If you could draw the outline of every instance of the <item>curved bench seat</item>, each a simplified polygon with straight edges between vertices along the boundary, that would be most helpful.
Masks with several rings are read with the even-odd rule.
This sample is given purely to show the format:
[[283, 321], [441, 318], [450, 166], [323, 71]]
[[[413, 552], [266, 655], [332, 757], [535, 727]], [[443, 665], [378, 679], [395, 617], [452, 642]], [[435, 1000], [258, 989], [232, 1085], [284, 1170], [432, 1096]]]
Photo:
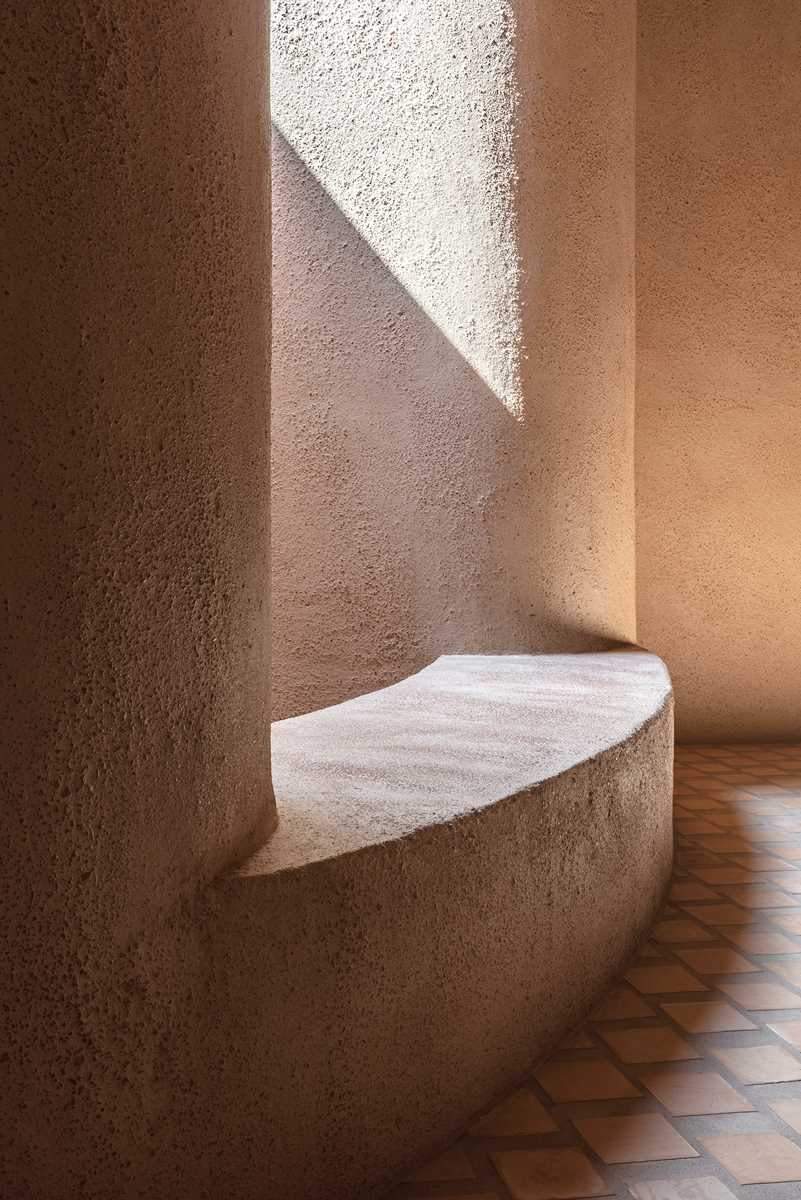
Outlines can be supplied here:
[[245, 1050], [232, 1075], [238, 1082], [229, 1132], [272, 1200], [336, 1200], [378, 1195], [401, 1171], [454, 1134], [582, 1018], [653, 922], [671, 867], [672, 702], [668, 674], [658, 658], [634, 650], [582, 655], [446, 657], [391, 688], [273, 726], [273, 761], [281, 825], [269, 844], [237, 871], [216, 882], [208, 931], [226, 982], [226, 1015]]

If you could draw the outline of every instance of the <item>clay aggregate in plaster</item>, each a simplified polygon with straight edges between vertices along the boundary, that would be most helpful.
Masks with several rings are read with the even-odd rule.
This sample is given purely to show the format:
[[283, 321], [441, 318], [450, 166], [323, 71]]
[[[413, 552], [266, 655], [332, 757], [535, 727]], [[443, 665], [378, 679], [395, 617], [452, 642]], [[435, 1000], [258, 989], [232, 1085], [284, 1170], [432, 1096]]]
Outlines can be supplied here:
[[798, 566], [801, 495], [798, 449], [801, 436], [801, 126], [801, 6], [788, 0], [746, 0], [742, 3], [645, 0], [640, 4], [638, 120], [638, 316], [637, 449], [638, 597], [640, 641], [667, 660], [677, 696], [677, 732], [681, 740], [798, 739], [801, 735], [801, 611]]
[[652, 655], [635, 651], [571, 655], [445, 656], [416, 675], [387, 688], [308, 715], [273, 724], [274, 779], [282, 806], [281, 829], [241, 868], [243, 873], [267, 873], [362, 849], [380, 840], [406, 837], [429, 825], [446, 822], [530, 788], [612, 748], [670, 698], [670, 682], [663, 665]]
[[291, 716], [395, 681], [444, 653], [591, 649], [634, 637], [633, 558], [633, 192], [634, 0], [615, 0], [598, 10], [555, 3], [484, 5], [475, 0], [323, 5], [303, 1], [275, 6], [273, 47], [274, 183], [273, 547], [274, 713]]
[[151, 929], [203, 883], [259, 844], [276, 820], [269, 761], [268, 551], [268, 152], [265, 7], [261, 0], [182, 0], [175, 4], [90, 0], [79, 5], [27, 0], [0, 12], [0, 125], [4, 150], [0, 203], [4, 228], [2, 314], [4, 401], [0, 418], [3, 578], [0, 844], [5, 848], [0, 893], [0, 1043], [4, 1060], [0, 1112], [0, 1194], [15, 1199], [147, 1194], [147, 1172], [117, 1189], [159, 1118], [176, 1137], [176, 1095], [163, 1102], [166, 1063], [157, 1031], [170, 1026], [172, 998], [167, 988], [155, 1017], [146, 1000], [153, 978], [171, 976], [177, 962]]
[[[360, 1200], [383, 1194], [390, 1183], [509, 1087], [588, 1011], [654, 919], [670, 871], [672, 716], [669, 682], [662, 665], [645, 655], [623, 653], [538, 662], [535, 658], [441, 660], [404, 686], [284, 724], [289, 765], [279, 735], [275, 747], [279, 802], [290, 833], [271, 862], [260, 855], [162, 914], [127, 945], [109, 944], [101, 994], [90, 972], [82, 978], [83, 1046], [48, 1035], [45, 1071], [28, 1059], [25, 1091], [4, 1089], [0, 1103], [0, 1193], [17, 1199], [136, 1200], [261, 1200]], [[60, 1138], [63, 1113], [40, 1141], [42, 1079], [65, 1082], [62, 1099], [75, 1123], [72, 1138]], [[325, 829], [325, 805], [307, 811], [309, 787], [341, 809], [335, 830]], [[387, 750], [365, 769], [362, 751], [370, 730]], [[331, 835], [333, 855], [319, 852], [324, 833]], [[386, 796], [406, 806], [388, 815]], [[12, 1039], [12, 1071], [21, 1048]]]
[[[452, 1136], [584, 1016], [647, 929], [661, 901], [671, 866], [672, 707], [669, 680], [662, 664], [647, 654], [444, 658], [407, 681], [378, 693], [274, 726], [275, 779], [283, 821], [267, 849], [215, 886], [211, 936], [229, 998], [227, 1036], [248, 1046], [247, 1062], [236, 1061], [237, 1097], [228, 1104], [224, 1072], [216, 1132], [253, 1184], [275, 1200], [367, 1200]], [[221, 1063], [230, 1054], [225, 1038], [215, 1052]], [[264, 1030], [281, 1028], [284, 1036], [265, 1038]]]
[[339, 209], [413, 301], [441, 331], [511, 414], [521, 416], [520, 363], [523, 342], [518, 280], [520, 266], [515, 234], [514, 134], [516, 101], [516, 5], [510, 0], [488, 6], [481, 0], [455, 0], [433, 5], [421, 0], [377, 0], [368, 7], [356, 0], [324, 5], [314, 0], [278, 0], [273, 6], [272, 114], [275, 125]]

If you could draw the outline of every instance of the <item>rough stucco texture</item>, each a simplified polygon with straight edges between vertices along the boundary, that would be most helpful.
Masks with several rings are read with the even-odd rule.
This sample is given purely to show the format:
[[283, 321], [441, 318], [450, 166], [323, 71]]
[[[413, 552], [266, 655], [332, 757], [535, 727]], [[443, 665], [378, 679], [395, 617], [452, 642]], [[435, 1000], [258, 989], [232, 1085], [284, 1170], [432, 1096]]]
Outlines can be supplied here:
[[637, 207], [638, 256], [637, 439], [638, 597], [640, 641], [665, 659], [675, 683], [678, 737], [689, 740], [794, 739], [801, 737], [801, 594], [798, 573], [801, 491], [798, 455], [801, 426], [801, 123], [801, 6], [793, 0], [644, 0], [640, 3]]
[[307, 711], [400, 678], [444, 652], [580, 649], [634, 637], [633, 410], [634, 0], [565, 5], [558, 0], [487, 5], [481, 0], [385, 0], [321, 6], [312, 0], [281, 0], [273, 6], [274, 228], [273, 505], [273, 703], [277, 717]]
[[[662, 663], [645, 653], [558, 656], [448, 656], [392, 688], [274, 725], [274, 770], [282, 824], [263, 852], [213, 888], [219, 906], [209, 927], [226, 992], [226, 1024], [214, 1035], [221, 1087], [214, 1130], [253, 1187], [219, 1194], [290, 1200], [365, 1200], [457, 1133], [470, 1118], [518, 1081], [522, 1073], [587, 1013], [645, 932], [662, 900], [671, 865], [672, 706], [669, 679]], [[228, 1065], [239, 1044], [249, 1049], [233, 1075]], [[238, 1089], [230, 1101], [224, 1089], [233, 1077]]]
[[11, 1198], [131, 1194], [115, 1187], [160, 1105], [152, 1099], [170, 1070], [141, 1006], [151, 978], [141, 940], [147, 928], [151, 958], [160, 959], [150, 926], [190, 891], [262, 840], [275, 818], [270, 779], [266, 581], [268, 551], [267, 262], [268, 146], [264, 6], [261, 0], [183, 0], [178, 5], [98, 0], [79, 5], [30, 0], [5, 7], [0, 18], [3, 262], [2, 539], [3, 578], [0, 875], [3, 1084], [0, 1099], [0, 1193]]

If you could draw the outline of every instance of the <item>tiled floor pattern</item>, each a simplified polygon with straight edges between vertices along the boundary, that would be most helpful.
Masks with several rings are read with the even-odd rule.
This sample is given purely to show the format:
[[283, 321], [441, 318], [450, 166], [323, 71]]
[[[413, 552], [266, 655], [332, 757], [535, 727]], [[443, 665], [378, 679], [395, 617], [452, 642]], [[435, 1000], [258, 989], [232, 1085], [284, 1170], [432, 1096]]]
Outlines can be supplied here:
[[617, 987], [597, 1008], [583, 1030], [571, 1036], [515, 1093], [472, 1125], [469, 1132], [444, 1154], [416, 1171], [393, 1195], [393, 1200], [573, 1200], [612, 1196], [622, 1200], [801, 1200], [801, 746], [752, 746], [678, 747], [675, 776], [676, 868], [669, 900], [648, 941]]

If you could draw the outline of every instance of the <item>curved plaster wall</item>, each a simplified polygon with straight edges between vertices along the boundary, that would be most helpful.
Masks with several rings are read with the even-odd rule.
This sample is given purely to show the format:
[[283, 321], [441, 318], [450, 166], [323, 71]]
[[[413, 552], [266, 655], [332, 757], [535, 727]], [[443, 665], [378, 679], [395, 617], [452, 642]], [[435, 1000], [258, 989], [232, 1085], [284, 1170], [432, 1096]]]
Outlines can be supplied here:
[[[445, 658], [390, 689], [273, 726], [274, 769], [282, 821], [264, 851], [163, 913], [127, 944], [108, 946], [106, 990], [94, 996], [86, 980], [80, 995], [86, 1042], [79, 1058], [73, 1040], [50, 1039], [48, 1058], [18, 1091], [7, 1074], [0, 1098], [0, 1194], [22, 1200], [264, 1200], [362, 1200], [383, 1194], [391, 1182], [501, 1094], [589, 1010], [648, 929], [660, 905], [671, 866], [672, 707], [669, 680], [661, 662], [646, 653]], [[42, 1080], [60, 1084], [65, 1113], [42, 1108]], [[70, 1140], [60, 1136], [68, 1119], [76, 1126]], [[23, 1050], [13, 1039], [12, 1062]], [[79, 966], [90, 951], [77, 947]]]
[[238, 1165], [219, 1194], [280, 1200], [366, 1200], [458, 1131], [466, 1121], [518, 1081], [521, 1073], [584, 1017], [650, 926], [661, 902], [672, 862], [672, 708], [669, 678], [661, 662], [646, 653], [620, 653], [561, 656], [448, 656], [394, 687], [273, 726], [274, 770], [282, 824], [263, 851], [211, 889], [206, 923], [218, 975], [207, 1008], [226, 1017], [203, 1031], [215, 1069], [215, 1112], [203, 1114], [205, 1153]]
[[151, 956], [169, 973], [176, 964], [153, 949], [152, 927], [210, 877], [260, 844], [276, 819], [270, 777], [266, 576], [268, 564], [268, 148], [264, 0], [186, 0], [177, 6], [104, 0], [82, 5], [28, 1], [4, 7], [0, 23], [0, 120], [5, 159], [0, 188], [4, 227], [2, 464], [3, 660], [0, 833], [4, 860], [0, 876], [3, 1085], [0, 1101], [0, 1192], [10, 1198], [113, 1194], [156, 1115], [168, 1068], [145, 1016], [150, 967], [121, 994], [120, 956], [136, 959], [145, 929]]
[[486, 5], [482, 0], [340, 2], [281, 0], [273, 6], [274, 328], [273, 391], [274, 714], [304, 712], [398, 679], [445, 651], [578, 650], [634, 637], [633, 362], [634, 0], [611, 0], [600, 7], [541, 0]]
[[801, 434], [801, 134], [801, 6], [792, 0], [711, 0], [644, 0], [640, 5], [638, 112], [638, 299], [637, 476], [639, 640], [666, 659], [675, 683], [678, 737], [687, 740], [788, 739], [801, 738], [801, 594], [798, 571], [801, 493], [798, 451]]

